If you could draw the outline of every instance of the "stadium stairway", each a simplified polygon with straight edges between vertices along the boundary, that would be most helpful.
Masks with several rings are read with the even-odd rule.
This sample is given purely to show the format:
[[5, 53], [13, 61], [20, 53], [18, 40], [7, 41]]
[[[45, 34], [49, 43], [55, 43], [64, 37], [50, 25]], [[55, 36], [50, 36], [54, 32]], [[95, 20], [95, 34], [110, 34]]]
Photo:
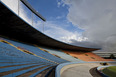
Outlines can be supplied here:
[[54, 77], [55, 75], [55, 67], [59, 64], [63, 63], [68, 62], [68, 61], [57, 57], [52, 55], [47, 52], [43, 51], [37, 47], [33, 45], [23, 44], [25, 43], [18, 42], [3, 38], [1, 38], [0, 41], [0, 77]]

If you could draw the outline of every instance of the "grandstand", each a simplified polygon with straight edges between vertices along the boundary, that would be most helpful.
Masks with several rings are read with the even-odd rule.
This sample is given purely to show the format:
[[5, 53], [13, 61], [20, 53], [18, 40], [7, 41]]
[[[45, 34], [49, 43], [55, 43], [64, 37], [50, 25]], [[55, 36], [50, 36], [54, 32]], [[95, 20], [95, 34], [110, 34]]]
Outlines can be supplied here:
[[105, 59], [91, 52], [77, 52], [67, 51], [63, 51], [63, 52], [68, 54], [72, 56], [81, 60], [89, 62], [90, 61], [113, 61], [115, 60], [109, 59]]
[[[32, 73], [32, 76], [37, 75], [37, 73], [41, 72], [41, 71], [49, 68], [54, 67], [59, 64], [65, 62], [69, 62], [65, 60], [54, 56], [46, 52], [42, 51], [38, 48], [34, 46], [25, 44], [18, 42], [13, 41], [6, 39], [3, 40], [3, 37], [1, 41], [0, 39], [0, 54], [1, 52], [0, 57], [1, 55], [0, 60], [0, 69], [1, 67], [0, 71], [0, 73], [1, 71], [0, 76], [4, 76], [4, 75], [9, 77], [13, 75], [11, 74], [14, 73], [13, 77], [14, 76], [15, 77], [16, 76], [20, 76], [20, 77], [24, 75], [24, 76], [28, 76], [26, 72], [29, 71], [34, 71], [32, 70], [36, 71]], [[24, 52], [27, 50], [29, 52]], [[22, 70], [26, 70], [24, 71], [22, 73]], [[29, 75], [30, 77], [30, 74]]]
[[73, 57], [74, 56], [70, 56], [70, 55], [63, 52], [61, 51], [63, 50], [57, 50], [48, 48], [42, 47], [41, 48], [45, 50], [43, 51], [46, 51], [51, 54], [54, 54], [61, 58], [71, 62], [83, 62], [83, 61]]
[[[11, 10], [4, 2], [4, 0], [0, 0], [0, 22], [1, 20], [0, 27], [0, 77], [60, 77], [58, 73], [59, 73], [60, 69], [63, 73], [62, 67], [58, 68], [58, 66], [63, 64], [68, 63], [76, 62], [76, 64], [80, 63], [86, 63], [86, 61], [106, 61], [106, 60], [98, 56], [93, 53], [89, 53], [92, 51], [98, 50], [100, 49], [92, 48], [88, 48], [70, 45], [59, 41], [52, 38], [46, 35], [32, 27], [29, 23], [24, 20], [18, 15]], [[18, 0], [21, 2], [26, 6], [30, 9], [29, 10], [37, 16], [44, 21], [46, 21], [46, 19], [33, 9], [29, 3], [25, 0]], [[88, 63], [87, 65], [85, 64], [87, 67]], [[114, 60], [109, 60], [112, 61]], [[48, 42], [49, 40], [49, 44]]]

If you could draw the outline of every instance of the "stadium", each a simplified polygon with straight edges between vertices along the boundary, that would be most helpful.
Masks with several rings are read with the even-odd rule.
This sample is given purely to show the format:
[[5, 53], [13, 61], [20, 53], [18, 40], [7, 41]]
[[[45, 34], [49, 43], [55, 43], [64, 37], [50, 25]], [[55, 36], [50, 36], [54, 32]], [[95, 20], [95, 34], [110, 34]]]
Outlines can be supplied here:
[[[1, 0], [0, 3], [0, 77], [72, 77], [115, 77], [116, 75], [116, 68], [115, 70], [116, 62], [116, 52], [107, 52], [109, 53], [101, 52], [91, 52], [94, 51], [99, 50], [101, 49], [95, 48], [91, 48], [76, 46], [65, 43], [52, 38], [39, 31], [33, 27], [23, 19], [17, 14], [12, 11], [4, 2], [5, 1]], [[45, 21], [47, 20], [34, 9], [32, 7], [26, 0], [18, 0], [22, 3], [35, 15], [43, 21]], [[113, 69], [113, 70], [110, 69], [114, 68]]]

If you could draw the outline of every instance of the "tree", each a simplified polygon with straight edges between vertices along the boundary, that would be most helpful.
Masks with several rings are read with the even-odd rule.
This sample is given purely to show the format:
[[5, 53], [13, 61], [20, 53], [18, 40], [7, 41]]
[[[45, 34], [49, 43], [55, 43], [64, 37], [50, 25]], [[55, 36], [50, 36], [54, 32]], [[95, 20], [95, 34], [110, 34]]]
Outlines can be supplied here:
[[115, 59], [115, 57], [112, 53], [110, 56], [110, 59]]

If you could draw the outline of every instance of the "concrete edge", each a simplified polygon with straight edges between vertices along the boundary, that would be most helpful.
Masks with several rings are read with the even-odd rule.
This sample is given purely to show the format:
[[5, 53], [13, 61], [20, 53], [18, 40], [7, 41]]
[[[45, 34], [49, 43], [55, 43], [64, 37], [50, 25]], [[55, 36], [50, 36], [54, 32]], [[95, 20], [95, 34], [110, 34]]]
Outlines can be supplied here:
[[102, 72], [103, 69], [108, 67], [111, 66], [116, 66], [116, 65], [108, 65], [106, 66], [101, 66], [97, 67], [97, 70], [100, 75], [101, 73], [101, 76], [106, 77], [110, 77], [108, 76]]
[[[60, 76], [63, 72], [64, 71], [69, 68], [72, 67], [73, 67], [77, 65], [77, 64], [86, 63], [102, 63], [106, 62], [110, 63], [114, 63], [116, 62], [108, 61], [96, 61], [92, 62], [70, 62], [59, 64], [56, 68], [55, 73], [55, 77], [60, 77]], [[73, 63], [73, 66], [72, 65]]]
[[68, 63], [63, 63], [58, 65], [56, 68], [55, 73], [55, 77], [60, 77], [60, 76], [63, 72], [64, 71], [69, 68], [72, 67], [76, 66], [77, 64], [84, 63], [91, 63], [89, 62], [66, 62]]

